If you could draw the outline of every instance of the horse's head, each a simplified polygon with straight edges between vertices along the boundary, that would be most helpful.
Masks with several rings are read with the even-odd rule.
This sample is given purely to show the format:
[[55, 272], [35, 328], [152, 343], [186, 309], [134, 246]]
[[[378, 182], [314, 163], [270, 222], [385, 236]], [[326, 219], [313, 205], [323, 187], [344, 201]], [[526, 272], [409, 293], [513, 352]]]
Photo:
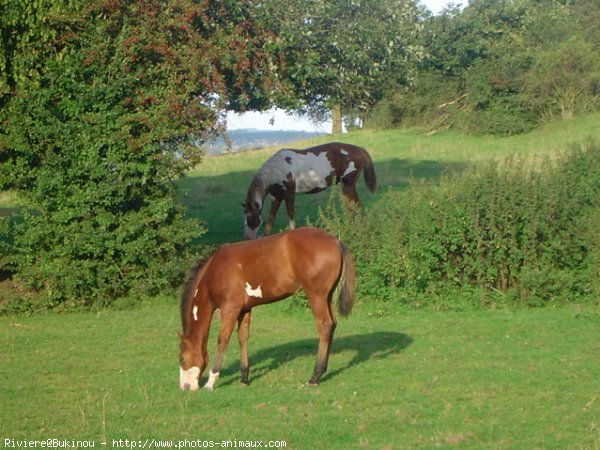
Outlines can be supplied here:
[[255, 239], [257, 236], [258, 229], [262, 223], [262, 209], [261, 205], [257, 202], [253, 201], [248, 201], [242, 204], [244, 211], [244, 239]]
[[179, 358], [180, 364], [180, 390], [190, 390], [194, 391], [199, 389], [199, 381], [206, 365], [206, 355], [203, 355], [199, 349], [195, 349], [189, 337], [180, 335], [180, 354]]

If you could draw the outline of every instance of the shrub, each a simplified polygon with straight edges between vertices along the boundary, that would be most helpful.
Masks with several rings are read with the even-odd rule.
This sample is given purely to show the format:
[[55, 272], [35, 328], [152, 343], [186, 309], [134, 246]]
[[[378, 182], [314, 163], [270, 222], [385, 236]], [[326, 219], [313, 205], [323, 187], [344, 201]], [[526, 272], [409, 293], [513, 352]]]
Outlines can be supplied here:
[[552, 303], [590, 295], [597, 286], [598, 237], [597, 228], [600, 206], [600, 145], [589, 145], [555, 161], [545, 160], [539, 168], [533, 169], [520, 158], [511, 158], [501, 163], [491, 162], [460, 174], [444, 177], [437, 186], [414, 181], [408, 192], [389, 192], [369, 210], [357, 211], [332, 200], [319, 214], [318, 225], [336, 234], [352, 248], [360, 277], [358, 288], [361, 296], [379, 300], [401, 299], [411, 303], [421, 303], [424, 297], [439, 296], [462, 290], [479, 295], [483, 292], [495, 293], [502, 299], [512, 299], [533, 305]]
[[411, 87], [401, 87], [379, 102], [375, 106], [365, 121], [365, 126], [369, 128], [383, 129], [399, 127], [424, 126], [431, 127], [444, 126], [448, 125], [451, 118], [461, 108], [464, 97], [456, 93], [460, 90], [457, 81], [447, 77], [428, 72], [423, 72]]
[[598, 53], [592, 44], [586, 42], [579, 37], [573, 37], [560, 45], [536, 54], [532, 68], [528, 73], [525, 79], [525, 85], [526, 99], [532, 109], [534, 109], [540, 118], [548, 120], [558, 116], [565, 120], [571, 119], [576, 113], [584, 113], [597, 110], [600, 105], [600, 65]]

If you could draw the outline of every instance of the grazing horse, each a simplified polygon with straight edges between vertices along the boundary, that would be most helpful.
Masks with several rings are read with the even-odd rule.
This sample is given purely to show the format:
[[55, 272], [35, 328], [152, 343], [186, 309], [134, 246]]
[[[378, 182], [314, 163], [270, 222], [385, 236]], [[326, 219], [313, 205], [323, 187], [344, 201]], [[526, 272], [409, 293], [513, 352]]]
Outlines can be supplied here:
[[373, 193], [376, 188], [376, 177], [371, 157], [365, 149], [353, 145], [334, 142], [301, 150], [283, 149], [278, 151], [265, 162], [253, 178], [247, 192], [244, 208], [244, 239], [254, 239], [261, 224], [263, 204], [268, 194], [272, 197], [271, 208], [264, 231], [265, 236], [270, 234], [272, 224], [281, 202], [285, 201], [287, 211], [290, 221], [290, 229], [295, 229], [294, 214], [295, 193], [315, 193], [324, 190], [334, 182], [342, 182], [342, 194], [359, 205], [359, 200], [356, 190], [356, 184], [360, 174], [364, 169], [364, 176], [367, 187]]
[[336, 323], [331, 307], [334, 290], [339, 289], [338, 312], [345, 317], [350, 313], [354, 302], [355, 269], [352, 257], [347, 247], [330, 234], [315, 228], [301, 228], [262, 239], [224, 245], [205, 261], [192, 269], [181, 299], [180, 310], [183, 332], [180, 336], [180, 389], [198, 390], [200, 378], [207, 364], [207, 343], [210, 325], [215, 310], [219, 309], [221, 325], [217, 343], [216, 357], [204, 388], [212, 390], [219, 375], [224, 354], [236, 322], [241, 353], [240, 363], [241, 383], [248, 384], [249, 367], [247, 346], [252, 307], [287, 298], [300, 289], [306, 293], [316, 323], [319, 336], [317, 359], [309, 385], [316, 385], [320, 377], [327, 369], [330, 347]]

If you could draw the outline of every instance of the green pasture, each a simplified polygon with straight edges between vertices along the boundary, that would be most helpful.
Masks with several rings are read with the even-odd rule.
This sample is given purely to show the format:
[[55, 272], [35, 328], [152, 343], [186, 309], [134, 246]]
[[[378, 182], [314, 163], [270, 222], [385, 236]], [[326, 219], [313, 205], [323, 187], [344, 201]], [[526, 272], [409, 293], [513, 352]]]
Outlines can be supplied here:
[[[377, 317], [359, 306], [349, 319], [340, 319], [333, 344], [329, 370], [318, 388], [304, 387], [313, 367], [317, 342], [314, 323], [309, 311], [291, 307], [286, 302], [255, 309], [250, 339], [251, 383], [247, 388], [238, 384], [236, 338], [232, 339], [216, 391], [182, 392], [178, 390], [178, 315], [175, 299], [133, 310], [0, 318], [0, 402], [2, 409], [0, 440], [59, 438], [95, 440], [97, 446], [114, 439], [211, 440], [240, 440], [285, 441], [290, 449], [363, 449], [440, 448], [517, 448], [596, 449], [600, 447], [600, 317], [596, 309], [575, 307], [553, 309], [454, 313], [421, 311], [393, 312]], [[213, 329], [211, 351], [216, 335]]]

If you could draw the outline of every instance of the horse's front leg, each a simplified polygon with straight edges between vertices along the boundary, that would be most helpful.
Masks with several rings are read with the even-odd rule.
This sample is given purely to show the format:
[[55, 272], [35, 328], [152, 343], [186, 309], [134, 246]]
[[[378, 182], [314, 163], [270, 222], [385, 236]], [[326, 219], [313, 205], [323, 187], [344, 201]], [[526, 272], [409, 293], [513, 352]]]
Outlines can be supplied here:
[[295, 195], [294, 191], [291, 191], [291, 193], [287, 195], [286, 194], [285, 200], [287, 213], [289, 218], [289, 226], [291, 230], [295, 229], [295, 223], [294, 219], [295, 211]]
[[213, 390], [215, 384], [219, 377], [224, 354], [229, 342], [229, 340], [235, 326], [236, 320], [239, 315], [239, 311], [233, 311], [231, 310], [227, 311], [221, 310], [220, 319], [221, 317], [221, 329], [218, 338], [216, 354], [215, 360], [206, 383], [203, 388], [207, 390]]
[[251, 311], [242, 312], [238, 319], [238, 336], [240, 348], [240, 373], [241, 375], [240, 380], [242, 384], [247, 385], [249, 384], [248, 377], [249, 379], [249, 370], [248, 349], [249, 329], [251, 318]]
[[272, 226], [274, 220], [278, 211], [279, 207], [281, 203], [281, 199], [274, 197], [272, 197], [272, 198], [269, 215], [264, 230], [264, 236], [268, 236], [270, 233]]

